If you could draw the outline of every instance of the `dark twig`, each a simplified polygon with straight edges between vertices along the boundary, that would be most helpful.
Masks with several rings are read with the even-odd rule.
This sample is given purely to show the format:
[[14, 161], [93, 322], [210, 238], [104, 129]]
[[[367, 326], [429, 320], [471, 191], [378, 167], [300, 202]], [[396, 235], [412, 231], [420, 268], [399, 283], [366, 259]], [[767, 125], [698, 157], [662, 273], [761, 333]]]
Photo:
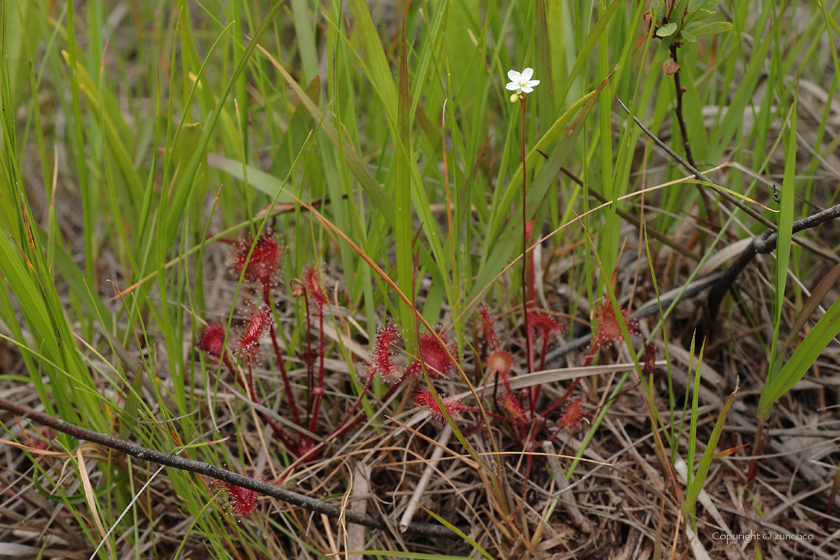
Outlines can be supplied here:
[[[767, 230], [762, 234], [753, 238], [752, 242], [735, 259], [712, 287], [708, 296], [708, 302], [710, 318], [714, 321], [724, 297], [738, 276], [757, 254], [767, 254], [775, 250], [778, 236], [774, 230]], [[792, 232], [797, 233], [807, 229], [815, 227], [827, 221], [840, 217], [840, 205], [836, 205], [823, 211], [794, 222]]]
[[673, 73], [676, 90], [676, 104], [675, 111], [683, 140], [683, 143], [687, 161], [692, 167], [696, 166], [691, 150], [687, 132], [687, 128], [683, 114], [683, 95], [685, 90], [681, 85], [680, 73], [677, 55], [677, 46], [673, 44], [670, 47], [671, 56], [678, 69]]
[[[676, 66], [676, 70], [673, 75], [676, 91], [676, 103], [675, 112], [683, 141], [683, 145], [687, 161], [693, 167], [697, 167], [692, 153], [688, 136], [687, 126], [685, 121], [683, 107], [683, 99], [685, 91], [681, 84], [680, 70], [677, 52], [678, 47], [672, 43], [670, 47], [670, 51], [673, 61]], [[711, 215], [714, 210], [713, 202], [706, 191], [703, 185], [697, 185], [701, 201], [705, 207], [707, 217], [711, 220]]]
[[[709, 314], [710, 320], [714, 322], [723, 298], [738, 276], [757, 254], [766, 254], [771, 252], [775, 249], [777, 240], [776, 225], [771, 222], [724, 191], [717, 191], [725, 198], [770, 229], [762, 234], [753, 238], [753, 242], [736, 258], [711, 289], [708, 298]], [[694, 174], [696, 178], [711, 184], [716, 184], [673, 151], [651, 132], [634, 116], [630, 112], [621, 100], [617, 98], [619, 103], [642, 131], [679, 163]], [[830, 220], [840, 217], [840, 205], [836, 205], [830, 208], [794, 222], [792, 232], [797, 233], [818, 226]], [[811, 248], [796, 237], [791, 240], [809, 249]]]
[[[637, 117], [633, 116], [631, 112], [617, 96], [617, 100], [626, 113], [632, 117], [637, 126], [662, 149], [678, 163], [687, 169], [698, 179], [705, 182], [720, 188], [725, 188], [713, 181], [675, 152], [660, 139], [642, 124]], [[727, 192], [720, 190], [716, 190], [722, 197], [767, 227], [775, 229], [776, 226], [762, 215], [743, 203]]]
[[[28, 407], [0, 399], [0, 408], [21, 416], [27, 416], [33, 421], [69, 435], [77, 439], [88, 441], [123, 453], [142, 460], [206, 476], [268, 496], [289, 504], [335, 519], [344, 518], [347, 522], [376, 529], [388, 530], [389, 524], [382, 518], [360, 513], [347, 509], [343, 510], [331, 504], [202, 462], [152, 450], [105, 434], [94, 432], [53, 417]], [[406, 532], [438, 538], [458, 538], [456, 534], [443, 525], [412, 522]]]
[[[686, 249], [663, 234], [646, 225], [646, 231], [648, 235], [656, 239], [670, 247], [682, 255], [696, 262], [700, 261], [700, 256], [690, 250]], [[636, 228], [641, 229], [641, 223], [640, 219], [621, 209], [617, 208], [616, 213], [623, 219], [633, 224]], [[561, 166], [560, 171], [581, 187], [584, 187], [583, 181], [566, 168]], [[610, 202], [606, 198], [594, 189], [590, 189], [589, 194], [594, 197], [602, 203]], [[538, 150], [538, 151], [544, 158], [549, 159], [546, 154]]]

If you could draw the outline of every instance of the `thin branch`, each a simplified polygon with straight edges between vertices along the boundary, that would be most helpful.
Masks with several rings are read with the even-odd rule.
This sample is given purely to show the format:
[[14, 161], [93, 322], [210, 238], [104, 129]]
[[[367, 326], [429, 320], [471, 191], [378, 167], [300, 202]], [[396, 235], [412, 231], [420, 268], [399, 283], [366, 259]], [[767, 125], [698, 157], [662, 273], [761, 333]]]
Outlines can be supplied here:
[[[389, 525], [385, 519], [353, 511], [348, 509], [344, 510], [331, 504], [261, 481], [202, 462], [149, 449], [127, 441], [83, 428], [25, 406], [0, 399], [0, 409], [8, 411], [21, 416], [25, 416], [38, 423], [69, 435], [77, 439], [88, 441], [120, 452], [138, 459], [206, 476], [268, 496], [289, 504], [335, 519], [344, 518], [347, 522], [375, 529], [388, 530]], [[456, 534], [443, 525], [412, 522], [406, 527], [406, 532], [438, 538], [459, 538]]]
[[[768, 227], [767, 231], [760, 235], [753, 238], [752, 242], [732, 263], [711, 288], [708, 298], [709, 314], [711, 321], [715, 320], [722, 300], [739, 275], [757, 254], [766, 254], [771, 252], [775, 249], [777, 240], [776, 225], [740, 202], [727, 192], [717, 191], [725, 198]], [[680, 164], [694, 174], [696, 178], [712, 184], [716, 184], [677, 154], [666, 145], [640, 122], [628, 109], [621, 100], [617, 98], [620, 105], [633, 119], [643, 132]], [[818, 226], [830, 220], [840, 217], [840, 204], [794, 222], [792, 232], [797, 233]], [[791, 239], [806, 248], [811, 248], [796, 238]]]
[[[720, 188], [724, 188], [706, 176], [693, 165], [688, 162], [673, 150], [641, 123], [638, 118], [634, 116], [621, 100], [620, 98], [616, 97], [617, 101], [628, 115], [630, 115], [639, 128], [661, 148], [678, 163], [684, 167], [700, 180]], [[725, 191], [716, 190], [722, 197], [767, 227], [775, 229], [775, 225], [762, 215], [743, 203], [735, 197]]]
[[[686, 159], [691, 166], [696, 168], [697, 166], [691, 150], [683, 108], [683, 99], [685, 91], [681, 84], [680, 69], [678, 61], [677, 46], [672, 43], [670, 47], [671, 58], [676, 66], [676, 70], [673, 75], [676, 91], [676, 103], [675, 112], [683, 141], [683, 145]], [[711, 219], [715, 209], [713, 202], [703, 185], [696, 184], [701, 201], [705, 207], [706, 215], [714, 224], [716, 220]]]
[[[751, 243], [735, 259], [711, 288], [707, 299], [709, 308], [710, 319], [714, 322], [724, 297], [739, 275], [753, 259], [757, 254], [768, 254], [775, 250], [777, 242], [777, 233], [772, 230], [767, 230], [762, 234], [754, 237]], [[834, 206], [805, 218], [793, 222], [792, 232], [797, 233], [820, 225], [828, 221], [840, 217], [840, 205]]]
[[678, 69], [673, 75], [676, 89], [676, 104], [675, 111], [683, 140], [684, 149], [686, 155], [686, 159], [691, 166], [696, 167], [696, 164], [692, 154], [688, 137], [686, 124], [683, 115], [683, 95], [685, 90], [681, 85], [680, 73], [677, 55], [677, 48], [673, 43], [670, 48], [671, 56]]
[[[655, 238], [684, 256], [696, 262], [700, 261], [701, 257], [695, 253], [683, 247], [658, 231], [647, 225], [646, 230], [649, 236]], [[620, 217], [634, 225], [637, 229], [641, 229], [641, 221], [631, 214], [617, 207], [615, 210]], [[583, 181], [563, 166], [559, 170], [581, 187], [585, 187]], [[588, 193], [602, 203], [610, 202], [606, 198], [594, 189], [590, 189]], [[546, 160], [548, 157], [544, 152], [537, 150]]]

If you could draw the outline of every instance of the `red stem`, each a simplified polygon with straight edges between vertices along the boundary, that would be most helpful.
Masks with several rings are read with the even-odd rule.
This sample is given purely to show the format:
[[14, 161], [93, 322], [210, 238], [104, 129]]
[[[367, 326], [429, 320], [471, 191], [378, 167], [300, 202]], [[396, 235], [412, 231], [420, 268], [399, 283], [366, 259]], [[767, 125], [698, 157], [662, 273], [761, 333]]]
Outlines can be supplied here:
[[353, 415], [372, 384], [373, 380], [375, 376], [372, 373], [368, 378], [361, 392], [350, 410], [339, 424], [327, 437], [327, 439], [334, 436], [337, 437], [344, 433], [344, 426], [350, 419]]
[[[545, 418], [551, 412], [566, 400], [577, 386], [581, 378], [578, 376], [564, 394], [547, 409], [542, 412], [541, 416]], [[590, 349], [588, 354], [584, 362], [583, 367], [588, 367], [591, 365], [593, 358], [599, 347], [593, 344]]]
[[563, 395], [542, 412], [540, 414], [544, 419], [555, 409], [566, 401], [571, 394], [575, 389], [579, 383], [581, 378], [578, 376]]
[[271, 335], [277, 362], [280, 370], [281, 376], [287, 396], [287, 399], [291, 409], [293, 418], [297, 425], [301, 425], [299, 413], [298, 409], [284, 363], [284, 361], [276, 337], [274, 325], [272, 324], [270, 328], [270, 333]]
[[319, 313], [319, 354], [320, 358], [319, 371], [318, 386], [315, 392], [312, 416], [310, 420], [309, 431], [314, 432], [317, 426], [319, 412], [324, 392], [323, 385], [324, 385], [325, 363], [325, 343], [323, 331], [323, 308]]
[[308, 295], [304, 289], [303, 294], [305, 306], [306, 322], [306, 349], [305, 360], [307, 372], [307, 399], [306, 422], [308, 425], [310, 417], [312, 402], [313, 380], [313, 375], [311, 355], [311, 321], [309, 309]]
[[536, 445], [531, 449], [535, 450], [541, 448], [544, 444], [548, 442], [552, 442], [564, 429], [565, 428], [559, 428], [549, 437], [545, 440]]
[[522, 291], [524, 318], [524, 323], [526, 338], [526, 347], [528, 359], [528, 373], [533, 372], [532, 334], [530, 328], [528, 313], [529, 302], [528, 297], [527, 267], [528, 258], [528, 237], [526, 236], [527, 222], [527, 192], [526, 188], [527, 183], [525, 133], [526, 101], [523, 97], [521, 100], [522, 112], [521, 140], [522, 140], [522, 170], [523, 182], [522, 205], [523, 246], [522, 257], [523, 261], [522, 266]]
[[[541, 383], [531, 388], [531, 400], [530, 404], [532, 417], [535, 412], [536, 405], [540, 395], [541, 389]], [[547, 333], [543, 337], [543, 342], [540, 359], [539, 371], [544, 371], [548, 344], [548, 337]]]
[[294, 438], [284, 430], [272, 419], [266, 415], [260, 412], [259, 414], [269, 425], [277, 437], [280, 438], [286, 448], [294, 454], [298, 455], [298, 444], [294, 442]]
[[360, 416], [354, 420], [347, 425], [343, 427], [340, 431], [331, 433], [330, 436], [336, 438], [340, 437], [349, 431], [353, 429], [359, 425], [366, 417], [364, 416]]
[[[285, 368], [284, 361], [279, 345], [275, 329], [274, 320], [270, 326], [270, 334], [277, 363], [279, 368], [286, 393], [288, 402], [291, 409], [292, 415], [295, 423], [300, 426], [300, 419], [298, 410], [289, 379]], [[263, 295], [265, 303], [271, 308], [270, 292], [266, 286], [263, 290]]]

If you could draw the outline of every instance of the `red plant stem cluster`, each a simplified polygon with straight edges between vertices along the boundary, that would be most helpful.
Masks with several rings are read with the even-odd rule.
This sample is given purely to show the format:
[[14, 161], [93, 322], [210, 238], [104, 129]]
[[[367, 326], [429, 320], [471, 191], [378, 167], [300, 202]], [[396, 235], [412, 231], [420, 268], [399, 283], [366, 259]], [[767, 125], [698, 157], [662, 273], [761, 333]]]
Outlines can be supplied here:
[[[542, 341], [542, 346], [540, 354], [540, 362], [539, 371], [545, 370], [545, 363], [549, 344], [553, 336], [560, 336], [565, 333], [566, 329], [565, 324], [558, 322], [550, 315], [546, 313], [532, 311], [529, 313], [532, 336], [534, 331], [538, 332]], [[536, 404], [539, 398], [541, 390], [541, 385], [536, 385], [531, 388], [530, 403], [530, 408], [531, 414], [535, 413]], [[533, 279], [533, 270], [532, 272], [532, 281]]]
[[[253, 372], [254, 363], [262, 358], [260, 342], [266, 335], [270, 338], [293, 421], [301, 430], [293, 435], [265, 414], [261, 415], [284, 445], [297, 458], [296, 465], [314, 458], [324, 444], [317, 445], [305, 432], [316, 433], [324, 396], [326, 342], [323, 319], [330, 308], [330, 302], [323, 287], [319, 268], [312, 264], [303, 268], [301, 279], [292, 280], [292, 296], [303, 298], [306, 322], [304, 359], [307, 379], [307, 399], [304, 416], [287, 373], [279, 340], [272, 292], [278, 285], [282, 249], [272, 234], [266, 233], [251, 242], [238, 241], [232, 261], [239, 276], [260, 285], [263, 305], [252, 306], [245, 322], [238, 327], [228, 343], [226, 330], [220, 323], [209, 323], [203, 330], [197, 344], [198, 348], [224, 366], [245, 389], [250, 400], [259, 403]], [[583, 397], [570, 398], [581, 380], [577, 378], [558, 399], [538, 412], [541, 385], [515, 392], [509, 380], [515, 360], [501, 345], [493, 316], [483, 303], [479, 308], [483, 338], [480, 344], [487, 379], [495, 377], [492, 401], [496, 410], [487, 415], [509, 425], [511, 432], [526, 452], [525, 490], [532, 465], [532, 452], [554, 439], [564, 430], [574, 430], [589, 413]], [[447, 377], [455, 367], [459, 352], [453, 340], [447, 340], [444, 331], [419, 335], [417, 357], [402, 368], [393, 361], [393, 349], [402, 337], [395, 324], [387, 322], [378, 329], [364, 377], [363, 387], [349, 411], [325, 439], [338, 438], [359, 424], [366, 416], [354, 417], [376, 377], [391, 385], [381, 400], [386, 401], [407, 381], [424, 371], [433, 379]], [[565, 333], [565, 326], [548, 313], [530, 308], [535, 271], [525, 265], [531, 279], [524, 278], [526, 312], [525, 316], [528, 368], [532, 372], [535, 357], [533, 342], [541, 341], [539, 369], [544, 370], [551, 338]], [[608, 301], [593, 312], [593, 337], [585, 365], [590, 365], [599, 348], [623, 339], [620, 323]], [[427, 409], [435, 421], [479, 411], [454, 398], [424, 388], [414, 395], [417, 405]], [[553, 430], [541, 441], [540, 435], [551, 413], [565, 404]], [[637, 323], [622, 309], [622, 319], [631, 333], [639, 334]], [[645, 354], [646, 370], [651, 370], [655, 354], [651, 347]], [[525, 224], [526, 249], [531, 224]], [[498, 393], [500, 380], [503, 390], [500, 400]], [[313, 338], [313, 330], [317, 331], [317, 346]], [[317, 330], [312, 325], [317, 318]]]
[[[455, 364], [443, 350], [438, 343], [434, 334], [424, 332], [418, 339], [418, 351], [420, 358], [415, 360], [407, 367], [402, 375], [386, 392], [382, 398], [382, 402], [387, 402], [397, 389], [414, 376], [422, 372], [424, 363], [429, 374], [433, 379], [447, 377], [455, 368]], [[436, 334], [445, 342], [448, 351], [457, 361], [458, 353], [454, 340], [446, 340], [445, 333], [439, 329]]]
[[[279, 329], [273, 310], [272, 291], [278, 286], [281, 267], [282, 248], [272, 233], [268, 232], [251, 241], [241, 240], [235, 244], [231, 264], [240, 277], [259, 285], [264, 305], [252, 306], [244, 324], [237, 328], [228, 345], [225, 328], [220, 323], [209, 323], [203, 330], [197, 343], [198, 348], [213, 359], [223, 364], [229, 372], [246, 390], [249, 400], [259, 404], [253, 373], [254, 363], [262, 358], [260, 342], [267, 334], [270, 339], [294, 424], [303, 430], [293, 435], [265, 414], [260, 414], [284, 445], [297, 458], [296, 465], [314, 458], [321, 448], [304, 430], [316, 434], [324, 396], [326, 340], [324, 330], [324, 317], [329, 311], [330, 301], [323, 287], [319, 267], [311, 264], [304, 267], [300, 278], [292, 281], [292, 296], [303, 298], [306, 323], [304, 361], [307, 373], [307, 398], [304, 416], [287, 373], [278, 336]], [[339, 437], [359, 424], [365, 417], [353, 418], [377, 375], [384, 381], [394, 386], [385, 394], [385, 400], [404, 382], [425, 368], [432, 377], [448, 376], [455, 364], [439, 346], [435, 335], [427, 333], [419, 338], [419, 358], [403, 369], [393, 362], [391, 349], [401, 338], [399, 331], [392, 323], [386, 322], [377, 332], [363, 388], [350, 410], [327, 436], [326, 440]], [[451, 355], [458, 356], [453, 342], [447, 342], [446, 347]], [[313, 321], [317, 319], [317, 348], [313, 340]], [[240, 375], [238, 365], [247, 371], [247, 377]]]
[[[490, 412], [488, 416], [509, 424], [512, 432], [524, 451], [528, 452], [524, 476], [523, 497], [526, 491], [533, 460], [531, 453], [540, 449], [544, 443], [552, 441], [564, 430], [574, 431], [581, 421], [591, 413], [585, 406], [585, 399], [581, 397], [570, 398], [579, 383], [578, 377], [561, 396], [540, 412], [536, 410], [540, 394], [541, 386], [524, 389], [518, 393], [512, 389], [509, 379], [514, 363], [511, 355], [501, 347], [493, 318], [486, 306], [480, 305], [479, 312], [483, 334], [482, 349], [487, 356], [485, 360], [486, 380], [495, 375], [496, 381], [493, 394], [493, 401], [496, 412]], [[528, 311], [528, 323], [532, 339], [541, 338], [540, 370], [544, 369], [551, 337], [565, 332], [565, 326], [546, 312]], [[556, 429], [544, 439], [540, 439], [540, 434], [550, 414], [565, 403], [564, 409], [556, 422]], [[586, 364], [591, 363], [592, 357], [602, 342], [601, 337], [595, 337], [599, 342], [590, 351]], [[500, 379], [504, 389], [501, 399], [496, 399]]]
[[[324, 392], [325, 360], [324, 316], [329, 306], [329, 301], [322, 287], [318, 268], [312, 264], [303, 268], [302, 280], [294, 280], [292, 294], [304, 298], [307, 327], [306, 336], [307, 397], [306, 418], [303, 418], [285, 366], [285, 361], [278, 338], [279, 325], [274, 320], [272, 291], [279, 285], [283, 249], [272, 232], [266, 232], [252, 241], [241, 240], [236, 243], [231, 258], [231, 266], [243, 278], [259, 285], [263, 303], [260, 307], [252, 306], [244, 324], [237, 329], [226, 348], [226, 331], [221, 324], [211, 322], [203, 329], [196, 346], [213, 359], [222, 363], [233, 377], [245, 388], [249, 399], [253, 402], [259, 404], [253, 372], [254, 363], [263, 358], [259, 343], [267, 333], [270, 339], [294, 424], [311, 432], [316, 432]], [[319, 449], [310, 436], [303, 433], [291, 434], [266, 414], [259, 413], [286, 448], [302, 462], [312, 459]], [[355, 412], [368, 384], [350, 411], [328, 437], [339, 435], [349, 429], [348, 422]], [[312, 350], [312, 316], [318, 317], [318, 344], [317, 355]], [[237, 364], [247, 370], [247, 378], [238, 374]], [[314, 357], [318, 358], [317, 385], [315, 381]]]

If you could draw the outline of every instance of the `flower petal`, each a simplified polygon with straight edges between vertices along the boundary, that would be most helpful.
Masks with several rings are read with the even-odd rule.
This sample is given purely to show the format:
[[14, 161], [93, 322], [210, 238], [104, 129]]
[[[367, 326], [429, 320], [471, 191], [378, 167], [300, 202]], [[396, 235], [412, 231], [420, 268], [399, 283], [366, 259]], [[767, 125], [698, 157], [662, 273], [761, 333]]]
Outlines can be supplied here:
[[527, 93], [531, 93], [533, 90], [533, 88], [528, 86], [523, 86], [521, 89], [522, 92]]
[[508, 78], [513, 82], [519, 82], [521, 77], [520, 73], [514, 70], [510, 70], [507, 74]]
[[526, 84], [527, 87], [533, 87], [539, 85], [540, 81], [541, 80], [529, 80]]
[[505, 85], [505, 88], [508, 90], [514, 91], [519, 89], [519, 84], [515, 82], [510, 82]]
[[526, 69], [522, 71], [521, 76], [524, 81], [528, 81], [532, 78], [534, 71], [532, 68], [526, 68]]

